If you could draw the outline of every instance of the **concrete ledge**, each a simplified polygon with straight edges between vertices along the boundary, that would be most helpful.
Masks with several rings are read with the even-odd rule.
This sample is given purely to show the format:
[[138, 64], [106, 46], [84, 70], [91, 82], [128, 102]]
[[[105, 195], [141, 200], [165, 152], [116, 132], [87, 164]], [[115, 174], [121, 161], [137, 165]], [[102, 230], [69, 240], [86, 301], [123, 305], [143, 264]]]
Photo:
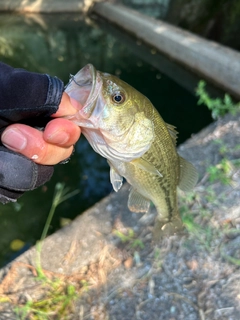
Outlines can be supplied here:
[[[126, 7], [99, 0], [92, 6], [91, 13], [104, 19], [136, 37], [149, 46], [153, 47], [159, 52], [172, 60], [197, 74], [201, 77], [209, 81], [218, 87], [234, 96], [235, 98], [240, 99], [240, 53], [236, 51], [213, 42], [204, 39], [167, 23], [149, 17], [139, 13]], [[20, 0], [8, 1], [0, 0], [0, 11], [7, 11], [40, 13], [53, 13], [86, 12], [94, 1], [92, 0], [75, 0], [68, 2], [61, 0], [56, 0], [51, 2], [40, 0], [28, 0], [24, 1]]]
[[106, 3], [97, 3], [93, 6], [92, 13], [116, 25], [120, 28], [130, 33], [145, 43], [155, 48], [160, 52], [166, 55], [170, 58], [197, 73], [203, 78], [212, 82], [223, 90], [228, 92], [238, 99], [240, 99], [240, 53], [231, 49], [210, 41], [206, 40], [191, 33], [170, 25], [169, 24], [146, 16], [125, 7], [105, 2]]
[[[153, 208], [147, 217], [140, 214], [131, 213], [127, 208], [128, 184], [117, 193], [113, 193], [88, 210], [69, 225], [44, 240], [41, 252], [41, 266], [46, 277], [50, 280], [56, 278], [67, 284], [74, 284], [78, 291], [78, 296], [67, 319], [77, 320], [82, 319], [113, 319], [117, 320], [130, 319], [159, 319], [159, 314], [164, 319], [233, 319], [239, 319], [240, 309], [239, 299], [236, 298], [239, 293], [239, 285], [240, 271], [237, 267], [240, 243], [240, 168], [233, 168], [231, 184], [225, 185], [218, 182], [209, 183], [206, 168], [210, 165], [218, 165], [223, 156], [215, 139], [220, 139], [227, 148], [225, 157], [233, 162], [240, 157], [240, 150], [233, 147], [239, 144], [240, 134], [240, 120], [239, 115], [233, 116], [229, 115], [212, 124], [179, 147], [179, 152], [196, 166], [200, 174], [200, 183], [194, 190], [196, 198], [189, 199], [190, 208], [184, 213], [194, 220], [199, 229], [198, 233], [190, 230], [187, 234], [165, 238], [156, 245], [151, 241], [152, 227], [156, 212]], [[15, 311], [17, 306], [24, 307], [28, 302], [44, 300], [48, 293], [46, 283], [36, 280], [36, 271], [38, 260], [34, 247], [0, 270], [0, 320], [17, 319]], [[122, 242], [116, 234], [116, 230], [125, 235], [128, 230], [134, 230], [135, 236], [131, 241]], [[82, 283], [88, 284], [87, 290], [83, 292]], [[135, 240], [143, 246], [133, 246]], [[222, 313], [227, 310], [227, 317]], [[51, 315], [55, 311], [50, 309]], [[61, 317], [55, 319], [66, 319]]]
[[25, 0], [27, 1], [18, 0], [8, 1], [0, 0], [0, 11], [4, 12], [5, 11], [9, 12], [10, 11], [22, 12], [47, 13], [54, 13], [61, 12], [65, 13], [70, 12], [82, 12], [86, 6], [87, 2], [91, 2], [93, 1], [75, 0], [68, 1], [60, 0], [51, 1], [37, 0]]

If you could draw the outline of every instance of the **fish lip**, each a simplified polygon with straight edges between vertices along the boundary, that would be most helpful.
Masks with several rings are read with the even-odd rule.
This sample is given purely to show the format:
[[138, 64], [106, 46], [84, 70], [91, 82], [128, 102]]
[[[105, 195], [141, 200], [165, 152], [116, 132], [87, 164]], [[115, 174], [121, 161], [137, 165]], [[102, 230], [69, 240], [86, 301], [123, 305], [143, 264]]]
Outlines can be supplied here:
[[102, 87], [102, 81], [95, 67], [91, 64], [87, 64], [80, 72], [85, 73], [85, 76], [91, 78], [92, 84], [90, 92], [87, 99], [79, 113], [83, 118], [88, 119], [91, 117], [94, 111], [96, 102]]
[[[86, 75], [84, 76], [88, 78], [90, 76], [92, 83], [91, 90], [88, 96], [87, 100], [83, 106], [83, 107], [80, 112], [84, 117], [85, 114], [88, 115], [89, 108], [92, 103], [92, 97], [94, 93], [96, 82], [96, 71], [95, 67], [91, 64], [88, 64], [80, 70], [80, 74], [82, 73]], [[90, 115], [87, 117], [88, 118]]]
[[81, 119], [86, 119], [86, 120], [90, 118], [94, 112], [95, 104], [101, 90], [102, 86], [102, 80], [99, 74], [95, 68], [92, 64], [88, 64], [82, 68], [77, 74], [71, 77], [70, 81], [65, 90], [68, 95], [78, 101], [79, 101], [82, 106], [82, 108], [78, 110], [77, 117], [71, 117], [72, 120]]

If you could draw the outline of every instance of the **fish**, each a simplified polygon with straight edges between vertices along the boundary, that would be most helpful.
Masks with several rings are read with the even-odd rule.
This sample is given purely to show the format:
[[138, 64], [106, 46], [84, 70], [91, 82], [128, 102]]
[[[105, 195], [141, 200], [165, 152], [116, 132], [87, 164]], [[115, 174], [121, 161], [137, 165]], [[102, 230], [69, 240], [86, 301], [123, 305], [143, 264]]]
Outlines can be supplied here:
[[177, 133], [175, 127], [165, 122], [148, 98], [119, 78], [108, 73], [98, 71], [92, 64], [88, 64], [79, 71], [76, 75], [72, 76], [65, 90], [68, 95], [78, 101], [83, 106], [74, 115], [66, 117], [81, 127], [82, 132], [94, 150], [106, 159], [110, 167], [110, 179], [113, 189], [117, 192], [122, 186], [124, 177], [131, 186], [128, 199], [129, 211], [147, 213], [152, 202], [156, 208], [157, 214], [154, 229], [154, 237], [159, 239], [164, 236], [169, 236], [179, 232], [183, 227], [178, 208], [177, 187], [185, 191], [192, 190], [198, 179], [197, 169], [193, 165], [178, 154], [176, 149]]

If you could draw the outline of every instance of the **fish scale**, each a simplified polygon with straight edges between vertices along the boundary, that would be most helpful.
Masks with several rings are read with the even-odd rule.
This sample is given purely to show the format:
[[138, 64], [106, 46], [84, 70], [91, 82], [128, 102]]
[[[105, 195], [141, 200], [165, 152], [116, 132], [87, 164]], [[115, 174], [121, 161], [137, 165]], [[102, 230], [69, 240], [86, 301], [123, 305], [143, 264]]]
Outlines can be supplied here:
[[[129, 194], [128, 206], [131, 211], [138, 212], [148, 212], [151, 200], [157, 209], [157, 216], [154, 231], [154, 239], [175, 233], [182, 228], [182, 224], [177, 205], [177, 186], [185, 191], [193, 189], [198, 177], [195, 167], [177, 154], [176, 145], [177, 133], [172, 125], [166, 124], [150, 101], [143, 95], [131, 86], [115, 76], [97, 71], [94, 66], [89, 64], [72, 77], [66, 89], [69, 96], [78, 100], [83, 107], [75, 114], [67, 118], [82, 127], [82, 131], [94, 150], [107, 159], [110, 166], [110, 179], [115, 191], [121, 189], [123, 177], [129, 182], [132, 187]], [[87, 88], [84, 84], [88, 83]]]
[[[153, 142], [150, 148], [142, 157], [156, 167], [162, 175], [162, 177], [157, 176], [140, 169], [136, 168], [134, 175], [131, 179], [127, 178], [132, 186], [134, 186], [138, 191], [138, 186], [141, 185], [140, 193], [144, 193], [144, 196], [152, 201], [156, 207], [160, 217], [164, 220], [170, 220], [173, 215], [177, 215], [177, 205], [176, 186], [178, 185], [179, 175], [179, 159], [167, 128], [162, 123], [163, 121], [157, 112], [154, 112], [154, 125], [156, 138]], [[128, 168], [128, 173], [125, 174], [128, 178], [131, 174], [131, 168]]]

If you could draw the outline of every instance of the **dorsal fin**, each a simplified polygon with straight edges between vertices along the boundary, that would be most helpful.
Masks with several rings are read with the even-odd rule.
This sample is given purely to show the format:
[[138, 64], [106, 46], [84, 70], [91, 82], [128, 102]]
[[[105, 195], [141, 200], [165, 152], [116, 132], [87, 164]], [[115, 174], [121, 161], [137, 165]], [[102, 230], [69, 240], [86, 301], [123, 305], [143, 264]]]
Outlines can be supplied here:
[[196, 168], [189, 162], [180, 156], [179, 155], [180, 165], [180, 174], [179, 183], [178, 185], [181, 190], [185, 191], [189, 191], [193, 189], [197, 182], [198, 178], [198, 174]]
[[177, 142], [177, 138], [178, 132], [174, 129], [176, 129], [176, 127], [170, 124], [166, 123], [167, 128], [170, 135], [173, 141], [175, 146], [176, 146]]

